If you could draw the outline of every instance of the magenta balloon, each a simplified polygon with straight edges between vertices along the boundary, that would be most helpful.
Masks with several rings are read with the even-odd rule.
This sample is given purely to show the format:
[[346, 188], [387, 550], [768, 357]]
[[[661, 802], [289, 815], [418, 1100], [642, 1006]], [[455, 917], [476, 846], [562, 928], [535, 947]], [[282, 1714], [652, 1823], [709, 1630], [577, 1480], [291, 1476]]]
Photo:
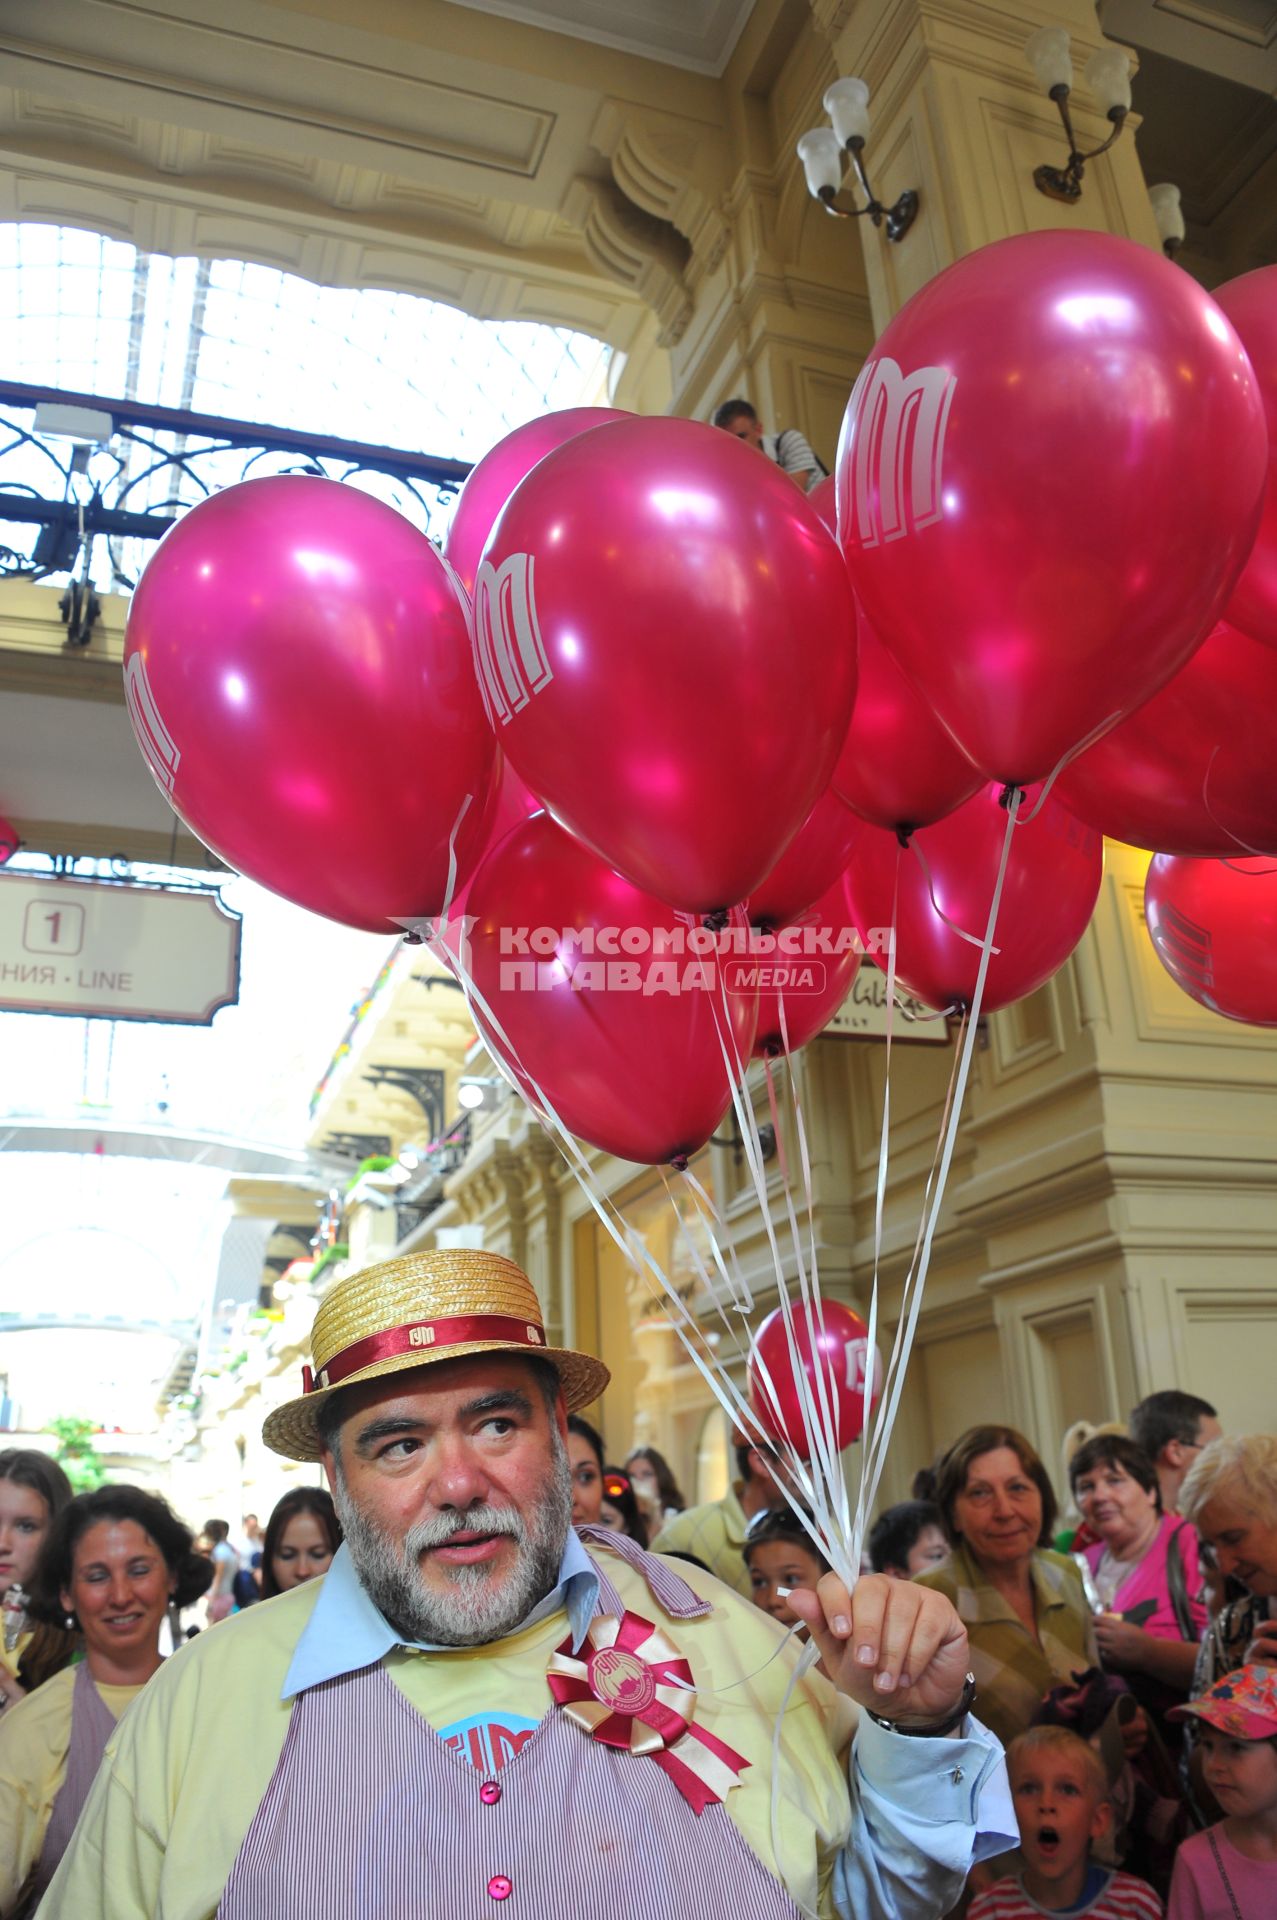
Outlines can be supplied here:
[[860, 608], [858, 612], [858, 688], [848, 733], [830, 786], [858, 815], [882, 828], [908, 832], [941, 819], [972, 797], [984, 782], [981, 772], [969, 761], [892, 656]]
[[628, 420], [580, 436], [543, 460], [510, 497], [484, 554], [474, 601], [477, 660], [500, 744], [527, 784], [567, 828], [636, 885], [691, 913], [728, 908], [742, 901], [774, 865], [826, 787], [845, 734], [855, 685], [854, 613], [842, 555], [805, 498], [778, 466], [724, 432], [683, 419]]
[[780, 931], [773, 951], [757, 942], [758, 1017], [753, 1050], [756, 1058], [770, 1057], [786, 1049], [793, 1054], [814, 1039], [837, 1013], [850, 993], [861, 959], [847, 871], [794, 923]]
[[[804, 1459], [810, 1452], [805, 1406], [808, 1402], [798, 1383], [795, 1361], [802, 1365], [818, 1420], [827, 1412], [832, 1415], [837, 1449], [842, 1450], [860, 1437], [863, 1425], [865, 1384], [868, 1370], [869, 1329], [859, 1315], [839, 1301], [824, 1298], [818, 1306], [796, 1301], [790, 1311], [793, 1347], [783, 1309], [777, 1308], [763, 1321], [752, 1343], [748, 1372], [751, 1402], [761, 1421], [779, 1440], [790, 1443]], [[881, 1359], [876, 1352], [871, 1404], [876, 1405], [881, 1389]], [[822, 1371], [827, 1385], [822, 1389], [818, 1381]]]
[[445, 556], [457, 572], [468, 592], [472, 592], [482, 550], [500, 513], [514, 489], [542, 458], [578, 435], [593, 428], [633, 417], [625, 411], [603, 408], [573, 408], [550, 413], [514, 429], [477, 462], [463, 485], [444, 548]]
[[186, 825], [227, 864], [287, 899], [326, 917], [378, 932], [437, 913], [445, 898], [453, 828], [460, 871], [472, 864], [488, 817], [496, 749], [475, 682], [465, 613], [445, 566], [427, 539], [395, 511], [355, 488], [318, 477], [282, 476], [243, 482], [198, 504], [167, 533], [148, 564], [131, 603], [125, 645], [125, 690], [135, 735], [156, 781]]
[[469, 966], [480, 997], [475, 1015], [491, 1049], [503, 1061], [535, 1109], [539, 1086], [569, 1131], [605, 1152], [642, 1163], [662, 1164], [691, 1155], [713, 1134], [730, 1104], [735, 1065], [748, 1059], [756, 1019], [757, 989], [734, 985], [733, 968], [748, 978], [748, 964], [733, 957], [732, 941], [746, 929], [743, 915], [720, 937], [684, 923], [674, 909], [625, 881], [542, 812], [516, 827], [485, 860], [471, 883]]
[[1155, 851], [1201, 857], [1277, 852], [1277, 652], [1221, 622], [1182, 668], [1154, 696], [1065, 768], [1051, 791], [1081, 819], [1113, 838]]
[[991, 779], [1023, 785], [1048, 775], [1066, 753], [1134, 709], [1180, 668], [1218, 616], [1248, 555], [1260, 516], [1268, 454], [1261, 399], [1240, 339], [1218, 306], [1188, 275], [1148, 248], [1109, 234], [1051, 231], [1013, 237], [971, 253], [930, 281], [885, 328], [847, 408], [837, 462], [839, 527], [855, 589], [880, 637], [969, 758]]
[[1181, 989], [1209, 1011], [1249, 1025], [1277, 1027], [1277, 867], [1271, 859], [1252, 858], [1229, 862], [1160, 855], [1151, 861], [1145, 887], [1145, 923], [1159, 960]]
[[1264, 406], [1268, 439], [1268, 485], [1262, 521], [1249, 557], [1226, 608], [1224, 617], [1240, 630], [1277, 649], [1277, 267], [1268, 266], [1254, 271], [1216, 289], [1213, 297], [1234, 325], [1250, 358]]
[[[867, 954], [886, 972], [893, 903], [896, 907], [897, 978], [901, 988], [936, 1009], [972, 1003], [981, 952], [962, 933], [983, 940], [1005, 837], [1007, 816], [997, 786], [989, 786], [942, 821], [915, 834], [912, 844], [925, 855], [931, 883], [913, 848], [900, 848], [892, 835], [868, 828], [855, 847], [847, 876], [856, 925]], [[1078, 821], [1051, 794], [1033, 818], [1040, 790], [1030, 789], [1022, 806], [1026, 822], [1014, 829], [994, 942], [982, 1007], [990, 1012], [1018, 1000], [1044, 984], [1073, 952], [1090, 922], [1102, 877], [1102, 837]]]
[[753, 891], [746, 904], [751, 922], [757, 926], [781, 927], [794, 920], [838, 881], [844, 872], [863, 823], [831, 788], [822, 796], [773, 869]]

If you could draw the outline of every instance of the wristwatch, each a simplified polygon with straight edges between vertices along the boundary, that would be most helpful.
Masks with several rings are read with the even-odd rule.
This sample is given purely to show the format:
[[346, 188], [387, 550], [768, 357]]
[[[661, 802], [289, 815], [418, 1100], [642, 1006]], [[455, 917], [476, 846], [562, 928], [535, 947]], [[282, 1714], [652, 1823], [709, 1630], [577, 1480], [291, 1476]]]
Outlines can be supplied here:
[[974, 1674], [967, 1672], [962, 1693], [954, 1709], [942, 1719], [911, 1722], [887, 1718], [867, 1709], [868, 1717], [885, 1730], [911, 1737], [941, 1737], [954, 1731], [966, 1717], [976, 1699], [976, 1683]]

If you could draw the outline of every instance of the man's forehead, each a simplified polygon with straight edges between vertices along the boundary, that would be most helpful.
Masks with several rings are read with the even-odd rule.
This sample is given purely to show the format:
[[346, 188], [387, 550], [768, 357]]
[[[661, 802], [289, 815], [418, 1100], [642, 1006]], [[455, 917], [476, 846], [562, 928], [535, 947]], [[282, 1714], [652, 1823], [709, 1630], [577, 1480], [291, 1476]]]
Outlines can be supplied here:
[[532, 1365], [520, 1355], [497, 1352], [468, 1355], [397, 1371], [344, 1389], [343, 1424], [374, 1409], [381, 1413], [402, 1413], [407, 1417], [430, 1422], [460, 1403], [496, 1392], [524, 1393], [540, 1404], [540, 1394]]

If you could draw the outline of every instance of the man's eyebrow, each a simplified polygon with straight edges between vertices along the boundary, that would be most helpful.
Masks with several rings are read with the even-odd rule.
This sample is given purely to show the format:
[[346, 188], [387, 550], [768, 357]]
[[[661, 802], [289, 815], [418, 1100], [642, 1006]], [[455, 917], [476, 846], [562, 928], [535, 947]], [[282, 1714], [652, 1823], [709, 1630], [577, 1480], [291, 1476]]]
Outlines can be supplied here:
[[366, 1423], [359, 1431], [356, 1437], [356, 1450], [366, 1454], [377, 1442], [389, 1437], [401, 1437], [407, 1435], [418, 1435], [428, 1430], [426, 1423], [403, 1416], [384, 1416]]
[[493, 1391], [466, 1403], [459, 1411], [459, 1417], [467, 1420], [504, 1412], [508, 1412], [526, 1420], [532, 1418], [533, 1404], [530, 1398], [520, 1390], [511, 1388]]

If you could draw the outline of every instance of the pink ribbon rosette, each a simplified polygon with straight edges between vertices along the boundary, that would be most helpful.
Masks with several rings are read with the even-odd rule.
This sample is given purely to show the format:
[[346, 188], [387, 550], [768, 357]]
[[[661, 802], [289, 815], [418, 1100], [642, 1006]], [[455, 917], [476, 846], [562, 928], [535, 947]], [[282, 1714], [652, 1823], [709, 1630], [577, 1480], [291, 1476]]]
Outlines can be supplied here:
[[606, 1614], [595, 1618], [578, 1652], [569, 1636], [552, 1654], [547, 1681], [554, 1698], [570, 1720], [591, 1738], [639, 1757], [648, 1756], [668, 1775], [698, 1816], [708, 1804], [722, 1802], [749, 1761], [704, 1729], [694, 1725], [696, 1691], [690, 1667], [668, 1635], [640, 1616], [628, 1610], [621, 1618]]

